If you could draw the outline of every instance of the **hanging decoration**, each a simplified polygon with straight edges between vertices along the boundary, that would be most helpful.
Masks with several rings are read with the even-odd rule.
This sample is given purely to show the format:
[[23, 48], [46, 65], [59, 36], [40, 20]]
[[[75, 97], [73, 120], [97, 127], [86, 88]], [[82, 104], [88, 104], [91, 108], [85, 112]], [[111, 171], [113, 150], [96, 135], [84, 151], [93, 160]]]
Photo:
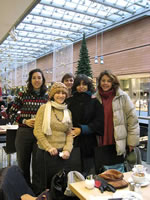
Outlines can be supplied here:
[[62, 78], [65, 73], [73, 73], [73, 44], [74, 43], [70, 42], [65, 45], [63, 44], [65, 43], [61, 43], [61, 48], [56, 49], [53, 53], [53, 69], [52, 74], [53, 72], [52, 81], [56, 82], [54, 81], [61, 81]]

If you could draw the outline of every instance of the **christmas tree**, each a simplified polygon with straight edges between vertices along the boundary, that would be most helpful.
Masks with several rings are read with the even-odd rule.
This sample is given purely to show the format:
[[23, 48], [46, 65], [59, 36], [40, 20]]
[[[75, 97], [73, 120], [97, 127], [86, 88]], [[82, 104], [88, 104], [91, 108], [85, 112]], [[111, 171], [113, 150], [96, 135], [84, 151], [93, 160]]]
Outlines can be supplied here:
[[91, 68], [90, 61], [88, 53], [87, 45], [86, 44], [85, 34], [84, 32], [81, 46], [80, 53], [78, 63], [76, 74], [78, 75], [79, 74], [84, 74], [92, 78], [92, 72]]

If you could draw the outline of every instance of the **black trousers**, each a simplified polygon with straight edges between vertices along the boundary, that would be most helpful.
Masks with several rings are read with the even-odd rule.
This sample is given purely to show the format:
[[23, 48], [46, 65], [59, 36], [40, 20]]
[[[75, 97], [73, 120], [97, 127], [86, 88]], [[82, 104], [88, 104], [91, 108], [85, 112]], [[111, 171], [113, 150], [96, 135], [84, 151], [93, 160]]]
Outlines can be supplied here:
[[[25, 178], [29, 186], [32, 186], [33, 191], [36, 187], [38, 175], [37, 177], [37, 164], [36, 160], [37, 146], [37, 142], [35, 137], [33, 134], [33, 129], [31, 128], [26, 128], [20, 127], [17, 131], [17, 133], [15, 143], [17, 154], [17, 158], [18, 164], [21, 169], [23, 172]], [[32, 159], [32, 185], [31, 182], [30, 169], [31, 157]]]
[[60, 157], [58, 156], [60, 155], [55, 156], [51, 156], [50, 153], [47, 152], [38, 148], [37, 153], [38, 170], [39, 174], [39, 184], [37, 184], [38, 186], [39, 193], [40, 193], [45, 190], [45, 189], [50, 188], [51, 184], [52, 177], [62, 169], [65, 169], [67, 172], [75, 170], [81, 172], [81, 164], [80, 149], [78, 148], [74, 148], [71, 153], [69, 159], [65, 160]]

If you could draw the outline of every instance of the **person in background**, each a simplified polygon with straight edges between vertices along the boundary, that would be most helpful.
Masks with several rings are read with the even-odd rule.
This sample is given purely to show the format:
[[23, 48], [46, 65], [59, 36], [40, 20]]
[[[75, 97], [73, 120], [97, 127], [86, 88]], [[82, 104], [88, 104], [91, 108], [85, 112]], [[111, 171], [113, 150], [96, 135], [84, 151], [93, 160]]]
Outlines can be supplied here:
[[0, 114], [1, 112], [2, 119], [7, 119], [6, 107], [3, 105], [1, 105], [0, 110]]
[[6, 111], [8, 118], [9, 116], [9, 111], [13, 103], [13, 99], [14, 100], [12, 96], [10, 95], [8, 96], [7, 97], [7, 107]]
[[0, 115], [1, 117], [0, 118], [5, 119], [7, 118], [6, 108], [6, 104], [1, 95], [0, 97]]
[[74, 79], [74, 77], [72, 73], [66, 73], [62, 78], [61, 82], [65, 84], [68, 89], [68, 93], [69, 91], [68, 96], [69, 98], [71, 95], [71, 89], [73, 85]]
[[[68, 168], [69, 166], [70, 159], [73, 146], [73, 137], [69, 133], [71, 129], [72, 125], [71, 114], [67, 107], [67, 106], [64, 102], [68, 94], [68, 90], [64, 83], [59, 82], [55, 82], [52, 86], [49, 92], [49, 100], [46, 104], [41, 106], [37, 113], [35, 123], [34, 130], [34, 134], [37, 139], [38, 147], [37, 155], [37, 159], [39, 171], [40, 180], [39, 184], [39, 192], [42, 192], [45, 188], [50, 188], [51, 182], [52, 177], [57, 173], [63, 168]], [[58, 153], [62, 151], [61, 155]]]
[[6, 107], [6, 104], [1, 95], [0, 98], [0, 109], [2, 105], [5, 107]]
[[86, 75], [82, 74], [76, 76], [74, 83], [72, 87], [72, 96], [65, 101], [68, 105], [68, 109], [71, 111], [72, 115], [73, 127], [71, 133], [72, 134], [74, 138], [74, 142], [73, 146], [75, 147], [79, 147], [81, 152], [82, 168], [82, 173], [86, 176], [92, 173], [93, 175], [94, 171], [94, 149], [97, 145], [97, 142], [96, 135], [100, 135], [102, 136], [104, 132], [104, 113], [102, 104], [95, 98], [92, 98], [92, 93], [94, 92], [94, 88], [92, 82]]
[[[104, 108], [104, 136], [100, 138], [100, 146], [105, 146], [103, 154], [106, 160], [108, 158], [104, 166], [105, 169], [116, 169], [124, 173], [124, 159], [126, 152], [127, 146], [130, 153], [133, 149], [133, 148], [139, 144], [139, 125], [137, 116], [135, 108], [130, 98], [127, 93], [126, 93], [120, 89], [120, 84], [118, 78], [110, 71], [106, 70], [101, 72], [98, 79], [98, 84], [97, 91], [95, 95], [99, 101], [99, 102], [103, 104]], [[111, 159], [109, 158], [111, 154]]]
[[[9, 115], [11, 123], [13, 123], [16, 121], [19, 125], [19, 127], [17, 131], [15, 143], [16, 147], [17, 155], [17, 159], [19, 167], [21, 168], [24, 174], [24, 176], [26, 180], [30, 187], [31, 185], [32, 189], [36, 188], [37, 180], [37, 168], [38, 166], [36, 162], [37, 142], [35, 137], [33, 133], [33, 131], [35, 120], [35, 116], [38, 110], [41, 105], [46, 103], [48, 99], [48, 97], [46, 94], [47, 89], [45, 83], [45, 78], [42, 71], [39, 69], [33, 69], [33, 70], [29, 72], [29, 76], [27, 82], [27, 90], [23, 92], [20, 92], [17, 97], [16, 97], [12, 106], [10, 110]], [[31, 156], [32, 158], [32, 186], [31, 184], [30, 175], [30, 170]], [[18, 111], [20, 111], [20, 115], [17, 115]]]

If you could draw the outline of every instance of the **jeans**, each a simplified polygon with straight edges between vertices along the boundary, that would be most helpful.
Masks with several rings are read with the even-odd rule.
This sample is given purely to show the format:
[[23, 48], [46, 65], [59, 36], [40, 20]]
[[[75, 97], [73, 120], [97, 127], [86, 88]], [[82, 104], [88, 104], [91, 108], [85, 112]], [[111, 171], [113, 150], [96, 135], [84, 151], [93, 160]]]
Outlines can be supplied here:
[[3, 175], [2, 184], [1, 182], [1, 187], [7, 199], [8, 200], [20, 200], [20, 197], [25, 194], [29, 194], [30, 195], [35, 196], [32, 190], [28, 185], [26, 182], [21, 170], [20, 169], [18, 166], [12, 166], [10, 167], [5, 169]]

